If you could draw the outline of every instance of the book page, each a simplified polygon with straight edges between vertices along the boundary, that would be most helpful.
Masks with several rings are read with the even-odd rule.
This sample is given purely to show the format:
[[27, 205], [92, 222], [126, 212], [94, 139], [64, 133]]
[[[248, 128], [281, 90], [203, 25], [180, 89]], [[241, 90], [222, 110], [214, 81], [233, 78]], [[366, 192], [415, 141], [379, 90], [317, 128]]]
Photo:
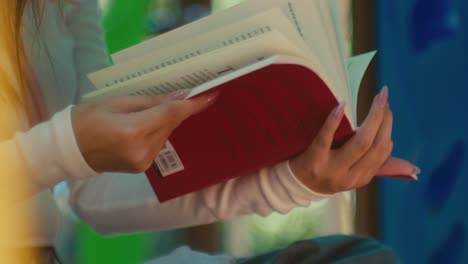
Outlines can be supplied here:
[[[345, 112], [352, 114], [353, 119], [356, 115], [357, 109], [353, 107], [351, 89], [349, 81], [348, 72], [346, 69], [346, 56], [344, 48], [345, 46], [343, 42], [345, 37], [341, 36], [343, 33], [341, 27], [342, 24], [340, 11], [334, 14], [332, 5], [339, 3], [337, 1], [323, 0], [312, 1], [318, 8], [320, 15], [320, 19], [322, 26], [326, 33], [328, 45], [329, 45], [334, 67], [334, 71], [339, 77], [339, 88], [343, 94], [347, 94], [346, 100]], [[357, 119], [352, 121], [357, 122]]]
[[[352, 105], [354, 109], [357, 109], [359, 90], [362, 79], [371, 61], [375, 55], [377, 51], [369, 52], [349, 58], [348, 57], [347, 63], [347, 67], [348, 75], [350, 79], [350, 83], [352, 100]], [[357, 121], [357, 114], [355, 111], [355, 118]]]
[[211, 51], [253, 38], [259, 37], [268, 32], [273, 28], [281, 33], [300, 48], [304, 50], [303, 56], [310, 58], [310, 53], [307, 46], [302, 39], [279, 9], [272, 9], [267, 11], [232, 24], [230, 24], [220, 29], [214, 31], [201, 34], [188, 41], [183, 41], [170, 46], [162, 48], [159, 44], [155, 43], [155, 48], [142, 56], [123, 62], [96, 72], [89, 75], [89, 78], [98, 89], [109, 86], [123, 81], [132, 79], [159, 69], [201, 56]]
[[[311, 53], [311, 59], [319, 62], [319, 73], [322, 78], [328, 80], [335, 89], [341, 89], [343, 94], [347, 94], [346, 101], [350, 101], [350, 94], [348, 91], [348, 86], [344, 62], [344, 58], [340, 58], [341, 51], [337, 50], [340, 46], [336, 42], [334, 25], [331, 18], [327, 17], [330, 21], [325, 28], [318, 18], [321, 17], [320, 11], [314, 1], [306, 0], [271, 0], [267, 1], [257, 0], [248, 0], [238, 5], [203, 18], [147, 41], [120, 52], [113, 55], [114, 63], [118, 64], [136, 57], [143, 56], [157, 47], [161, 49], [175, 45], [180, 42], [186, 41], [206, 32], [218, 30], [235, 21], [243, 20], [254, 15], [259, 12], [273, 8], [280, 8], [283, 13], [289, 20], [289, 24], [293, 25], [297, 32], [305, 41]], [[353, 112], [351, 104], [347, 104], [346, 111]], [[329, 16], [330, 12], [328, 8], [324, 11], [324, 16]], [[328, 1], [323, 0], [323, 3], [328, 5]]]
[[[282, 54], [297, 57], [302, 57], [303, 51], [292, 44], [292, 43], [276, 30], [272, 30], [257, 38], [253, 38], [246, 41], [236, 43], [228, 47], [222, 48], [208, 53], [203, 56], [196, 57], [183, 63], [166, 67], [141, 76], [120, 82], [109, 87], [103, 88], [84, 96], [83, 100], [93, 100], [112, 96], [133, 95], [160, 95], [183, 89], [192, 89], [214, 80], [219, 79], [220, 77], [239, 70], [260, 60], [260, 61], [277, 54]], [[277, 45], [270, 45], [274, 43]]]
[[314, 55], [318, 57], [322, 66], [326, 72], [326, 76], [333, 81], [334, 90], [342, 100], [348, 102], [345, 107], [345, 111], [349, 117], [354, 118], [356, 110], [353, 106], [345, 62], [346, 59], [343, 40], [343, 35], [341, 19], [338, 6], [340, 0], [333, 1], [325, 0], [272, 0], [275, 2], [281, 3], [281, 7], [283, 11], [288, 17], [311, 50], [313, 50]]
[[[339, 43], [344, 37], [335, 35], [343, 33], [341, 31], [336, 32], [335, 27], [341, 27], [341, 21], [335, 22], [341, 17], [333, 15], [332, 9], [328, 4], [337, 4], [326, 0], [313, 1], [307, 0], [271, 0], [267, 1], [259, 0], [247, 0], [231, 8], [218, 12], [169, 32], [150, 40], [137, 45], [113, 55], [114, 62], [118, 64], [136, 57], [143, 56], [154, 49], [154, 47], [162, 48], [171, 46], [204, 33], [222, 28], [226, 25], [255, 15], [256, 13], [273, 8], [280, 8], [287, 17], [296, 30], [303, 38], [309, 48], [311, 55], [319, 63], [318, 74], [332, 84], [333, 90], [340, 91], [340, 97], [346, 98], [345, 101], [350, 102], [352, 101], [347, 74], [345, 62], [344, 51], [339, 50], [343, 45]], [[350, 116], [354, 116], [355, 108], [354, 110], [351, 102], [346, 105], [345, 112]], [[317, 19], [319, 17], [327, 19], [318, 24]]]
[[[271, 9], [281, 9], [284, 15], [288, 17], [290, 23], [284, 23], [280, 15], [272, 16], [273, 20], [281, 19], [271, 26], [276, 28], [286, 35], [285, 31], [289, 31], [292, 28], [296, 28], [297, 33], [300, 35], [304, 33], [304, 29], [315, 26], [313, 22], [309, 21], [310, 15], [310, 10], [315, 8], [315, 5], [310, 5], [308, 0], [271, 0], [267, 1], [259, 0], [247, 0], [235, 6], [200, 19], [192, 23], [188, 24], [119, 52], [112, 55], [114, 63], [118, 64], [136, 57], [143, 56], [156, 48], [161, 49], [175, 45], [181, 42], [187, 41], [207, 32], [223, 29], [228, 25], [236, 22], [244, 20]], [[320, 53], [327, 52], [323, 49], [318, 51], [313, 44], [317, 41], [323, 41], [325, 35], [320, 31], [312, 30], [315, 40], [307, 43], [310, 51], [314, 59], [318, 59]], [[291, 12], [291, 5], [294, 5], [294, 10], [304, 10], [306, 15], [294, 18], [295, 14]], [[298, 39], [297, 35], [290, 39], [300, 48], [303, 44]]]
[[136, 57], [143, 56], [156, 48], [160, 49], [181, 43], [204, 33], [220, 29], [225, 26], [255, 15], [255, 14], [274, 7], [276, 5], [269, 5], [270, 1], [266, 2], [262, 1], [258, 2], [248, 0], [233, 7], [218, 12], [202, 18], [198, 20], [180, 27], [138, 44], [116, 53], [112, 54], [112, 58], [115, 64], [118, 64]]
[[[233, 7], [220, 11], [198, 20], [175, 29], [131, 47], [116, 53], [111, 56], [115, 64], [137, 57], [143, 56], [156, 48], [161, 49], [175, 45], [182, 42], [185, 42], [205, 33], [223, 29], [228, 25], [237, 23], [243, 20], [248, 20], [248, 18], [258, 16], [258, 14], [273, 9], [282, 7], [278, 4], [287, 0], [273, 0], [269, 1], [247, 0]], [[270, 19], [269, 22], [279, 19], [274, 27], [284, 33], [286, 33], [280, 24], [284, 24], [281, 15], [272, 16], [273, 20]], [[257, 26], [251, 24], [251, 29]], [[293, 37], [292, 40], [295, 41], [298, 37]], [[285, 25], [290, 27], [292, 25]], [[299, 45], [299, 43], [294, 44]]]
[[330, 16], [332, 18], [335, 31], [335, 35], [338, 46], [338, 52], [340, 52], [341, 64], [342, 68], [340, 69], [343, 70], [345, 74], [343, 76], [345, 77], [346, 83], [349, 87], [350, 83], [349, 76], [347, 75], [346, 66], [346, 61], [347, 55], [346, 51], [345, 40], [344, 41], [345, 35], [343, 29], [343, 21], [342, 21], [340, 8], [342, 0], [320, 0], [323, 1], [328, 1]]
[[[294, 1], [287, 1], [287, 8], [283, 7], [283, 11], [287, 12], [289, 18], [295, 26], [297, 31], [299, 32], [308, 46], [314, 50], [321, 63], [332, 80], [334, 85], [338, 91], [344, 95], [348, 94], [347, 90], [348, 86], [345, 77], [346, 73], [343, 68], [341, 54], [339, 51], [339, 46], [336, 42], [335, 31], [328, 9], [323, 9], [327, 7], [328, 0], [318, 0], [314, 1], [304, 0], [296, 0]], [[345, 96], [343, 98], [350, 98]]]

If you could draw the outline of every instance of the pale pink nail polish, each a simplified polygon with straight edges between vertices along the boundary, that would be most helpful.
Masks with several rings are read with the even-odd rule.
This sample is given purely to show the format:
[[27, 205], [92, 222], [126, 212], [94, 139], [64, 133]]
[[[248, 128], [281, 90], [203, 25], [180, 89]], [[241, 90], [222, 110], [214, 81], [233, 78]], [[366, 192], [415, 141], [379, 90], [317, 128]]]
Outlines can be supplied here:
[[419, 167], [415, 166], [413, 166], [413, 171], [411, 175], [415, 180], [418, 180], [418, 176], [421, 172], [421, 169]]
[[191, 90], [177, 90], [179, 91], [175, 91], [169, 94], [168, 95], [167, 97], [169, 101], [176, 100], [182, 100], [186, 98], [189, 94]]
[[344, 112], [344, 109], [345, 103], [343, 100], [335, 109], [333, 113], [333, 115], [335, 118], [339, 118], [343, 116]]
[[207, 102], [212, 103], [214, 103], [218, 97], [220, 93], [218, 92], [216, 92], [207, 97]]
[[204, 97], [205, 97], [204, 99], [206, 102], [205, 106], [203, 108], [193, 114], [198, 114], [202, 112], [208, 108], [216, 102], [218, 97], [219, 97], [220, 92], [216, 92], [209, 95], [205, 95]]
[[388, 103], [388, 87], [386, 86], [384, 86], [381, 91], [379, 95], [378, 96], [378, 102], [380, 106], [385, 107]]

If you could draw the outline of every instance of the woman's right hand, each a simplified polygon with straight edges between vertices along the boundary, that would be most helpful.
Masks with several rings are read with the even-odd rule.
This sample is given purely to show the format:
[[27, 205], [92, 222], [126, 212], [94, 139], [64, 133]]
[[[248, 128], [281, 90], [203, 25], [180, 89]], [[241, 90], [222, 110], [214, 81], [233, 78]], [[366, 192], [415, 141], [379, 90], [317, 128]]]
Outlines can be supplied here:
[[211, 94], [188, 100], [183, 100], [187, 95], [187, 91], [181, 91], [165, 96], [151, 97], [135, 96], [119, 97], [96, 102], [80, 104], [74, 107], [72, 113], [72, 119], [73, 127], [79, 148], [85, 160], [96, 172], [126, 172], [135, 173], [142, 172], [148, 169], [173, 130], [187, 118], [205, 109], [215, 101], [217, 94]]

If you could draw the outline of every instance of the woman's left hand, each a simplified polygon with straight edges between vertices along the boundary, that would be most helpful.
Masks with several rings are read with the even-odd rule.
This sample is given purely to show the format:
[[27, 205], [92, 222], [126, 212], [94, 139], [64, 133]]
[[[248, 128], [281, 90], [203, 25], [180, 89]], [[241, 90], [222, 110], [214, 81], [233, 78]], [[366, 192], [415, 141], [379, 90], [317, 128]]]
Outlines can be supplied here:
[[331, 194], [358, 188], [366, 185], [377, 175], [408, 175], [417, 174], [419, 169], [407, 161], [390, 157], [393, 146], [391, 136], [393, 117], [388, 105], [388, 88], [384, 88], [375, 98], [369, 114], [363, 124], [352, 138], [344, 145], [337, 149], [331, 149], [335, 133], [344, 115], [344, 106], [341, 105], [334, 109], [325, 122], [323, 126], [307, 150], [290, 161], [291, 170], [300, 181], [313, 191], [325, 194]]

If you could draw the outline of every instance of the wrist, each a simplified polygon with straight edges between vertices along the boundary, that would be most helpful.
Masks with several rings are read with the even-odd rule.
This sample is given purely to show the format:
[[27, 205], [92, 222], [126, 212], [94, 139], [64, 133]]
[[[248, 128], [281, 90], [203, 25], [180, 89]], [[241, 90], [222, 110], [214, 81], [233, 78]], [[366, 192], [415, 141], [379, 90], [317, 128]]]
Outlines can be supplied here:
[[93, 176], [97, 176], [101, 172], [96, 171], [94, 167], [89, 161], [86, 156], [86, 149], [83, 143], [82, 132], [84, 128], [80, 123], [78, 117], [79, 113], [84, 111], [82, 105], [71, 105], [69, 110], [70, 120], [70, 126], [71, 130], [70, 137], [70, 149], [73, 149], [72, 154], [73, 158], [82, 172], [82, 176], [79, 176], [79, 178], [87, 178]]
[[325, 199], [333, 196], [335, 194], [333, 193], [326, 193], [321, 191], [314, 188], [314, 183], [311, 181], [306, 169], [301, 167], [300, 165], [301, 163], [296, 159], [290, 159], [292, 160], [288, 160], [287, 165], [289, 172], [292, 176], [297, 182], [300, 185], [309, 192], [312, 196], [317, 198], [318, 199]]

